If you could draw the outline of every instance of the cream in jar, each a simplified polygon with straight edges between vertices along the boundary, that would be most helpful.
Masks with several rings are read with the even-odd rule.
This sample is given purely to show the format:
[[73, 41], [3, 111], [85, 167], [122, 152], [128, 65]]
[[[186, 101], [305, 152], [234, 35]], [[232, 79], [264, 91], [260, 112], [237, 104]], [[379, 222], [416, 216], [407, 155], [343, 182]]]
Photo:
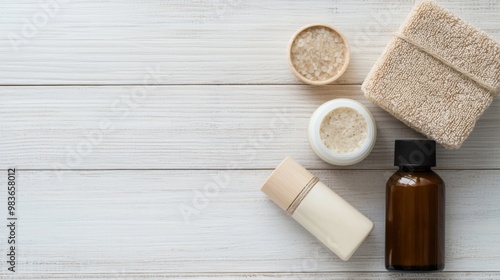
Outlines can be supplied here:
[[336, 165], [350, 165], [355, 164], [366, 158], [373, 148], [376, 138], [376, 125], [372, 115], [363, 105], [354, 100], [341, 98], [332, 100], [319, 107], [314, 113], [311, 118], [309, 126], [309, 140], [312, 148], [318, 156], [327, 162]]

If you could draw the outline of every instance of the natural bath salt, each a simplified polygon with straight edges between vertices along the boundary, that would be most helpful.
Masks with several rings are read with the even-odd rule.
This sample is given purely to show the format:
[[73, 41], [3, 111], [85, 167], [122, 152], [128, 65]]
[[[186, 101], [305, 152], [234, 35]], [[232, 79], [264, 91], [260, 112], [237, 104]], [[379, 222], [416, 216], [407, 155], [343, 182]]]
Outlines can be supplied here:
[[301, 75], [310, 80], [317, 81], [321, 81], [326, 80], [337, 75], [345, 63], [346, 47], [344, 42], [338, 33], [330, 29], [323, 27], [311, 27], [301, 32], [295, 39], [291, 47], [291, 57], [292, 63], [295, 68]]
[[338, 153], [352, 153], [361, 147], [367, 138], [367, 124], [364, 117], [354, 109], [345, 107], [341, 107], [333, 110], [325, 116], [321, 124], [320, 131], [320, 136], [326, 147]]

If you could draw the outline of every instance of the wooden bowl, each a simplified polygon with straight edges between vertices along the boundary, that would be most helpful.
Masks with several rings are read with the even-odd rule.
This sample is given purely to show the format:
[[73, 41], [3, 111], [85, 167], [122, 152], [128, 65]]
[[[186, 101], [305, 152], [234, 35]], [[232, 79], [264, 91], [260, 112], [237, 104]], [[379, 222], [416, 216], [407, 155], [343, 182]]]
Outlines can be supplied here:
[[[325, 24], [311, 24], [303, 27], [294, 33], [290, 40], [288, 47], [288, 60], [290, 68], [293, 74], [302, 81], [307, 84], [314, 85], [325, 85], [333, 82], [343, 75], [347, 69], [350, 61], [350, 49], [346, 39], [342, 33], [336, 28], [332, 26]], [[335, 33], [339, 35], [342, 40], [342, 42], [345, 46], [344, 63], [341, 67], [342, 67], [337, 74], [325, 80], [313, 80], [309, 79], [301, 74], [295, 67], [292, 61], [292, 47], [297, 37], [303, 32], [309, 29], [317, 28], [322, 27], [330, 30]]]

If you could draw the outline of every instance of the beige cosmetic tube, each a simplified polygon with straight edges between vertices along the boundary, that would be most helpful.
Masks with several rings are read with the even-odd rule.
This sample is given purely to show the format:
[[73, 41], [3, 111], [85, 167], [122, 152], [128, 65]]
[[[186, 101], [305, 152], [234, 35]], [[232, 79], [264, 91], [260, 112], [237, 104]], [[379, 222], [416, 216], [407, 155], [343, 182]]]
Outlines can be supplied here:
[[342, 260], [347, 261], [353, 254], [373, 229], [373, 223], [356, 209], [328, 187], [302, 166], [290, 157], [286, 157], [279, 165], [265, 182], [261, 189], [270, 198], [281, 208], [338, 256]]

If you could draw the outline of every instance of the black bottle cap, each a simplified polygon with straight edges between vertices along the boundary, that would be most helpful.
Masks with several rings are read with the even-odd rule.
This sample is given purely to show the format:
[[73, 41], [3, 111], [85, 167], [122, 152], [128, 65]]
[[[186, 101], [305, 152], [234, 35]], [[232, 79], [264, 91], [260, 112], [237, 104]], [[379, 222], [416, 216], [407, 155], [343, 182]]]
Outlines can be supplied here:
[[436, 166], [436, 142], [432, 140], [395, 140], [394, 166], [425, 167], [432, 167]]

